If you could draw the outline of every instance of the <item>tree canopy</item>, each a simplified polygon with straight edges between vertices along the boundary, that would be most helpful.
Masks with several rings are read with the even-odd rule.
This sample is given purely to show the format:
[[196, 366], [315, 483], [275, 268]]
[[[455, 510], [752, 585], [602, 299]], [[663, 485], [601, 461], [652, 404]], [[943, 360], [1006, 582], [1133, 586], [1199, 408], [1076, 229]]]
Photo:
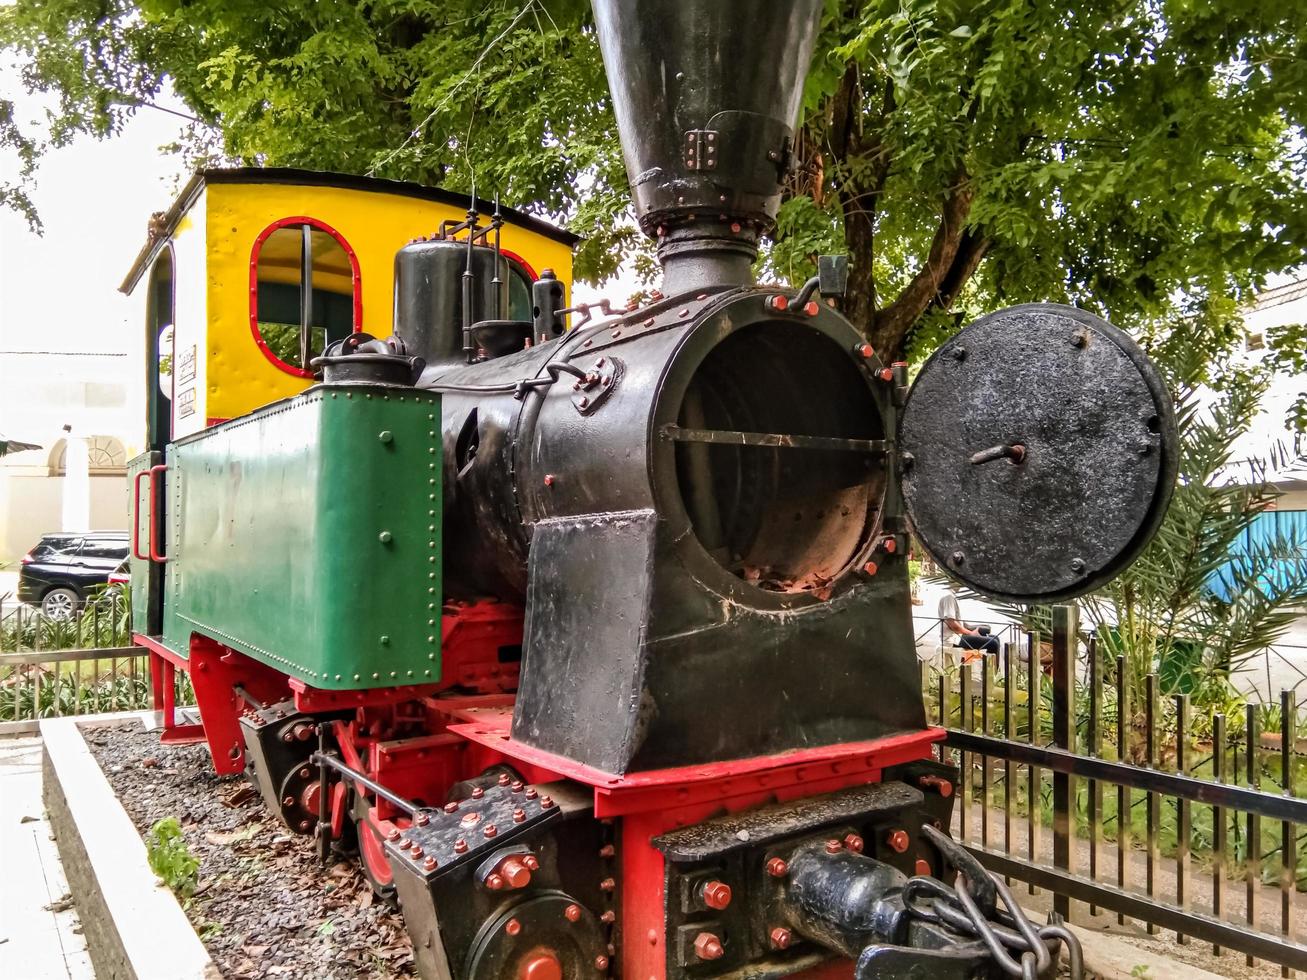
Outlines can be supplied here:
[[[1183, 307], [1219, 320], [1270, 273], [1301, 264], [1307, 247], [1307, 20], [1299, 4], [1257, 0], [827, 0], [799, 137], [799, 161], [765, 265], [782, 278], [803, 279], [821, 251], [848, 251], [853, 270], [846, 310], [879, 349], [895, 356], [954, 327], [960, 311], [1028, 300], [1069, 300], [1132, 328]], [[649, 258], [635, 224], [587, 0], [154, 0], [18, 0], [0, 10], [0, 44], [18, 55], [27, 87], [55, 94], [58, 108], [42, 131], [25, 130], [0, 98], [0, 148], [19, 159], [15, 180], [0, 184], [0, 203], [32, 211], [25, 195], [44, 148], [82, 131], [108, 137], [170, 85], [196, 117], [182, 152], [197, 159], [334, 169], [501, 194], [514, 205], [561, 220], [587, 238], [578, 256], [577, 275], [600, 282], [632, 256]]]

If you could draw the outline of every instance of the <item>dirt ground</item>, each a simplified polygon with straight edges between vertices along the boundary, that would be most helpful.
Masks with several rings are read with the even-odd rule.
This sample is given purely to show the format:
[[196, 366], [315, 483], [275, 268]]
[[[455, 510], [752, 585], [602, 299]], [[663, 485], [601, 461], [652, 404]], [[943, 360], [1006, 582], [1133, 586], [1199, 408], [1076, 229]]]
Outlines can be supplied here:
[[311, 839], [291, 834], [264, 809], [263, 801], [255, 793], [234, 807], [226, 802], [247, 783], [240, 777], [215, 777], [205, 746], [160, 746], [158, 732], [145, 732], [135, 723], [126, 727], [85, 729], [88, 743], [133, 822], [143, 835], [162, 817], [177, 816], [192, 854], [200, 860], [198, 888], [183, 906], [223, 975], [234, 980], [289, 977], [384, 978], [413, 976], [412, 949], [400, 914], [377, 900], [355, 864], [340, 861], [321, 869]]

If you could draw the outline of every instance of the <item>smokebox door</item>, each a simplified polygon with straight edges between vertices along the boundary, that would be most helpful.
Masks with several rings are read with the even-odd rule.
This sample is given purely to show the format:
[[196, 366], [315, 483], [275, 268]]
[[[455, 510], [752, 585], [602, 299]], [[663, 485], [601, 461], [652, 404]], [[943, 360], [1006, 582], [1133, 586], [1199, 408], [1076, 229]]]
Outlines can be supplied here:
[[1107, 582], [1139, 554], [1164, 516], [1177, 470], [1178, 438], [1171, 400], [1155, 368], [1129, 336], [1089, 313], [1063, 306], [1030, 303], [990, 314], [967, 327], [930, 357], [912, 388], [898, 425], [899, 463], [905, 502], [914, 534], [944, 571], [974, 591], [1001, 599], [1047, 603], [1083, 594]]

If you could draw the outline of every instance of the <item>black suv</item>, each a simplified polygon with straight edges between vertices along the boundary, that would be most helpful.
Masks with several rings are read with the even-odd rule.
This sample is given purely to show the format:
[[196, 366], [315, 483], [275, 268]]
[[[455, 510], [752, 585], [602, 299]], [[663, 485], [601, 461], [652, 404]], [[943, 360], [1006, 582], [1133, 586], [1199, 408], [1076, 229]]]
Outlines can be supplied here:
[[21, 561], [17, 592], [19, 601], [40, 605], [46, 615], [53, 619], [65, 619], [74, 615], [85, 598], [97, 587], [106, 585], [110, 574], [128, 557], [129, 541], [127, 532], [48, 533]]

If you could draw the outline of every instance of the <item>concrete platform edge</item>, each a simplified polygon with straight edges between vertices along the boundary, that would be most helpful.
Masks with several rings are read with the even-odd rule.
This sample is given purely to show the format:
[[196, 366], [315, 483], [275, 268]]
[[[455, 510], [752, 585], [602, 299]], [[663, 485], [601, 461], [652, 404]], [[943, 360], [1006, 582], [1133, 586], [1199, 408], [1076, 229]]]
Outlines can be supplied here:
[[[77, 725], [86, 719], [66, 718], [41, 721], [40, 731], [43, 742], [43, 796], [72, 895], [77, 905], [92, 962], [98, 977], [146, 980], [218, 980], [222, 977], [173, 894], [160, 884], [149, 867], [144, 843], [91, 753]], [[140, 716], [139, 712], [117, 715], [117, 721]]]

